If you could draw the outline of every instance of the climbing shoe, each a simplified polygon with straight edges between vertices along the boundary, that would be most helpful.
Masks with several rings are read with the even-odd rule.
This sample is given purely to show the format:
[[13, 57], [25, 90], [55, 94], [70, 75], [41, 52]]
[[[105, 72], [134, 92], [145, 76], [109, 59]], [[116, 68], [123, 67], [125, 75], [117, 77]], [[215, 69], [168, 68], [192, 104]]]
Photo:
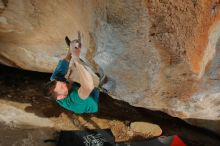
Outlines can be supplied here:
[[70, 47], [70, 43], [72, 42], [70, 40], [67, 35], [65, 38], [65, 41], [68, 47]]

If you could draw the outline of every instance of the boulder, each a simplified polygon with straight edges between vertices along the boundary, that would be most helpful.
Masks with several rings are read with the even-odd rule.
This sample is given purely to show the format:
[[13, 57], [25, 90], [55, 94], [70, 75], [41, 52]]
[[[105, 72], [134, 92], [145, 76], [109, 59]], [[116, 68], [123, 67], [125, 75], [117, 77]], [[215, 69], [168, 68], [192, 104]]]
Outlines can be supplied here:
[[27, 128], [40, 127], [54, 127], [54, 123], [51, 119], [39, 117], [37, 116], [33, 113], [28, 113], [24, 111], [24, 110], [27, 105], [23, 104], [17, 104], [12, 102], [8, 102], [3, 100], [0, 100], [0, 121], [5, 123], [5, 124], [10, 126], [13, 127], [18, 127], [23, 128], [23, 127]]
[[106, 77], [103, 85], [113, 97], [127, 102], [132, 105], [154, 110], [158, 110], [163, 111], [173, 116], [181, 118], [190, 123], [204, 127], [220, 133], [219, 121], [220, 99], [219, 81], [220, 43], [219, 39], [220, 31], [220, 22], [219, 5], [218, 1], [202, 0], [204, 1], [180, 0], [144, 0], [128, 1], [124, 0], [120, 1], [115, 0], [111, 1], [96, 0], [98, 1], [75, 0], [61, 1], [26, 0], [12, 1], [2, 0], [0, 4], [0, 62], [3, 64], [28, 70], [43, 72], [52, 72], [56, 66], [57, 62], [66, 54], [64, 39], [66, 35], [73, 39], [77, 37], [77, 31], [81, 31], [83, 47], [81, 57], [96, 72], [103, 72]]

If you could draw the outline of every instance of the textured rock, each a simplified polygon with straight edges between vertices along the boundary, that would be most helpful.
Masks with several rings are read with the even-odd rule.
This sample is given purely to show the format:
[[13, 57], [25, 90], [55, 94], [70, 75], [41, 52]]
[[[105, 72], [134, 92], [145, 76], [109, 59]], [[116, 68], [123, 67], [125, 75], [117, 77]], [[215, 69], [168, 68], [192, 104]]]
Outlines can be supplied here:
[[135, 122], [131, 123], [130, 127], [132, 130], [133, 131], [137, 133], [142, 133], [140, 134], [147, 135], [153, 137], [160, 136], [162, 134], [162, 130], [158, 125], [150, 123], [144, 122]]
[[43, 118], [39, 117], [32, 113], [28, 113], [24, 111], [24, 108], [28, 105], [22, 104], [24, 105], [15, 106], [18, 104], [11, 102], [12, 103], [2, 100], [0, 102], [0, 121], [5, 123], [6, 124], [11, 126], [12, 127], [23, 127], [28, 128], [29, 125], [31, 128], [36, 127], [53, 127], [54, 125], [53, 121], [46, 118]]
[[[217, 0], [213, 1], [207, 0], [200, 1], [192, 0], [167, 0], [107, 1], [100, 0], [94, 1], [78, 1], [74, 0], [60, 1], [27, 0], [11, 1], [3, 0], [0, 4], [0, 62], [4, 64], [30, 70], [45, 72], [52, 72], [60, 58], [64, 56], [66, 52], [65, 48], [64, 37], [67, 35], [74, 39], [78, 30], [82, 33], [83, 48], [81, 58], [90, 64], [94, 71], [103, 70], [109, 82], [103, 85], [108, 88], [110, 85], [110, 92], [114, 97], [128, 102], [133, 105], [155, 110], [160, 110], [183, 119], [191, 123], [205, 127], [220, 133], [219, 120], [220, 120], [219, 91], [219, 81], [220, 77], [219, 70], [219, 51], [220, 47], [218, 44], [220, 28], [219, 19], [219, 5]], [[211, 124], [203, 124], [207, 122]]]

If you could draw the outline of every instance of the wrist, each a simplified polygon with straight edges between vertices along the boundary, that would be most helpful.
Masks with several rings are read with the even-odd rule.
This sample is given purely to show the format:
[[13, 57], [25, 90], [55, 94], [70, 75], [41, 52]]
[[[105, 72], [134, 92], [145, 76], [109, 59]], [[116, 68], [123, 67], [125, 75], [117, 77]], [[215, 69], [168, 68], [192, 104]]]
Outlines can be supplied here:
[[69, 62], [70, 62], [71, 58], [71, 55], [68, 54], [64, 59]]

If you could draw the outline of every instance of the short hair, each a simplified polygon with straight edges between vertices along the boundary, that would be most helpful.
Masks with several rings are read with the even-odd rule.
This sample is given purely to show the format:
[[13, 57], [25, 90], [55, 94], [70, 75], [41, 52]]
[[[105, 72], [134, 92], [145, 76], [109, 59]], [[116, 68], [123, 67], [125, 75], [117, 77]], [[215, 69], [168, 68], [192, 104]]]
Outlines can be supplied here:
[[55, 87], [57, 82], [55, 81], [57, 80], [52, 80], [54, 81], [50, 81], [46, 83], [44, 90], [44, 95], [50, 98], [51, 99], [55, 100], [56, 96], [56, 92], [54, 90]]

